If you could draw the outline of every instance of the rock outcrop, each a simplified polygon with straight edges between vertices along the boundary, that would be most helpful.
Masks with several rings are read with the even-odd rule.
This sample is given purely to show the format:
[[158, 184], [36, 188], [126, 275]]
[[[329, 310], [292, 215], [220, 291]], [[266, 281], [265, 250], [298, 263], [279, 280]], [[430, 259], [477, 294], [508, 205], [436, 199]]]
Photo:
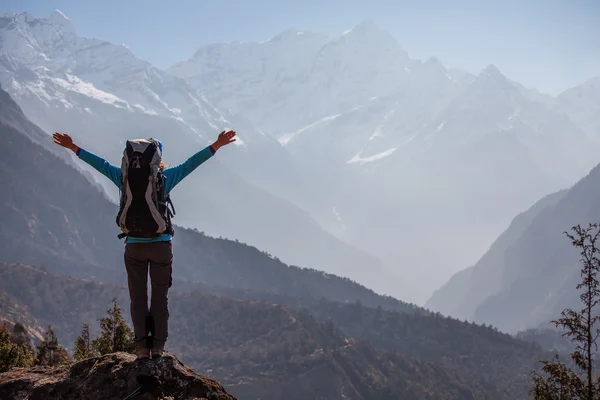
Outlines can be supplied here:
[[[67, 365], [52, 367], [19, 368], [0, 374], [0, 399], [56, 400], [99, 400], [135, 398], [137, 400], [145, 399], [182, 400], [237, 400], [224, 389], [218, 382], [199, 375], [184, 365], [171, 354], [156, 360], [137, 360], [134, 355], [119, 352], [89, 359]], [[140, 393], [136, 397], [133, 393]]]

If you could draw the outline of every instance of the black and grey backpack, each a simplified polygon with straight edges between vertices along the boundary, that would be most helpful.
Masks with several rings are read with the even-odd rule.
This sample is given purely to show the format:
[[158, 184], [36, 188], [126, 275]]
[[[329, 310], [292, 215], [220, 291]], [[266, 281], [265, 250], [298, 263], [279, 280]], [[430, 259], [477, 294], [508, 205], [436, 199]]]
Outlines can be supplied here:
[[121, 167], [122, 177], [122, 187], [119, 211], [115, 221], [123, 233], [118, 235], [120, 239], [127, 236], [142, 238], [153, 238], [165, 233], [174, 234], [171, 219], [174, 215], [173, 205], [169, 197], [165, 192], [165, 178], [160, 167], [162, 155], [158, 140], [150, 139], [134, 139], [127, 141], [123, 155]]

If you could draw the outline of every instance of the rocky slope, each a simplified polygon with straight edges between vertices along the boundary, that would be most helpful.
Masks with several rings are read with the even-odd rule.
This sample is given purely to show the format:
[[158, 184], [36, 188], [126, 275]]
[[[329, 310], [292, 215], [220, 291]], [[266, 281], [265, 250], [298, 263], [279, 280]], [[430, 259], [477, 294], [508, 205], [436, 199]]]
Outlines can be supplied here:
[[22, 400], [43, 400], [52, 399], [75, 400], [86, 399], [90, 400], [123, 399], [137, 390], [140, 394], [139, 399], [224, 400], [236, 400], [218, 382], [199, 375], [184, 365], [173, 356], [168, 355], [157, 360], [146, 361], [136, 360], [136, 356], [126, 353], [113, 353], [100, 357], [87, 359], [70, 365], [54, 367], [36, 367], [25, 369], [19, 368], [0, 374], [0, 397], [7, 399]]
[[43, 336], [41, 328], [43, 328], [43, 324], [38, 321], [29, 311], [29, 307], [8, 294], [5, 290], [0, 291], [0, 324], [7, 324], [7, 326], [14, 326], [15, 323], [19, 322], [25, 327], [30, 337], [38, 340], [42, 340]]

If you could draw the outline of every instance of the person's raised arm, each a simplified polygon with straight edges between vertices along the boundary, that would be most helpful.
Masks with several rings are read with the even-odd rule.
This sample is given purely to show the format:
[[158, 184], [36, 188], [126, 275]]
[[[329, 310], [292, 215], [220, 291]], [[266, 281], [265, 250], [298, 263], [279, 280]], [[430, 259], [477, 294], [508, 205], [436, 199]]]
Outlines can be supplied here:
[[220, 148], [231, 143], [236, 141], [235, 136], [236, 136], [236, 132], [232, 130], [228, 130], [230, 131], [224, 131], [219, 134], [217, 139], [211, 146], [214, 151], [212, 152], [215, 152]]
[[55, 143], [72, 151], [77, 154], [79, 152], [79, 148], [73, 141], [73, 140], [70, 135], [66, 134], [63, 134], [56, 132], [53, 135], [54, 143]]
[[232, 130], [221, 132], [214, 143], [195, 154], [183, 163], [165, 170], [164, 173], [167, 178], [166, 185], [166, 191], [169, 192], [182, 180], [203, 163], [212, 157], [220, 148], [236, 141], [236, 132]]
[[122, 188], [121, 177], [121, 169], [118, 167], [110, 163], [106, 160], [76, 145], [70, 135], [57, 132], [53, 134], [54, 143], [55, 143], [74, 152], [79, 158], [97, 170], [108, 178], [120, 189]]

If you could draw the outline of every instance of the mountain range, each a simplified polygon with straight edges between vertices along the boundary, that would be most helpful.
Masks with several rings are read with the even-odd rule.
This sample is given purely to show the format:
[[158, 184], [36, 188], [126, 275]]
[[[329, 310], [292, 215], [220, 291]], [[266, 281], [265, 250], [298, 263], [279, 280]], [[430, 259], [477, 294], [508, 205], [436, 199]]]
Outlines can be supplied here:
[[339, 36], [329, 37], [318, 33], [296, 30], [285, 31], [264, 42], [221, 43], [201, 47], [191, 58], [168, 69], [169, 73], [184, 79], [211, 103], [243, 114], [261, 130], [277, 138], [296, 159], [311, 154], [311, 162], [297, 165], [310, 179], [327, 208], [313, 211], [331, 232], [350, 243], [377, 255], [424, 293], [444, 283], [450, 275], [480, 257], [515, 215], [543, 196], [572, 185], [596, 164], [600, 118], [598, 78], [554, 97], [526, 87], [504, 76], [493, 64], [476, 75], [447, 67], [436, 56], [423, 61], [410, 58], [394, 37], [371, 21], [366, 21]]
[[[374, 290], [420, 304], [456, 272], [479, 259], [514, 216], [544, 196], [573, 185], [595, 165], [598, 148], [598, 80], [594, 79], [553, 98], [508, 79], [493, 64], [476, 74], [446, 67], [436, 56], [423, 61], [410, 58], [394, 37], [370, 20], [334, 37], [307, 31], [288, 29], [263, 42], [219, 43], [200, 47], [191, 58], [163, 71], [136, 57], [126, 46], [78, 36], [72, 23], [58, 10], [47, 18], [35, 18], [25, 13], [0, 16], [0, 82], [33, 122], [46, 131], [70, 131], [82, 145], [118, 164], [123, 140], [133, 135], [158, 136], [166, 142], [165, 158], [178, 162], [211, 141], [210, 133], [234, 126], [241, 139], [209, 163], [176, 193], [180, 225], [252, 244], [288, 262], [348, 277]], [[113, 200], [117, 191], [91, 171]]]
[[[173, 191], [177, 214], [176, 221], [184, 226], [198, 228], [211, 235], [238, 239], [276, 255], [286, 262], [336, 273], [358, 280], [381, 293], [390, 293], [406, 286], [382, 265], [378, 258], [345, 243], [324, 230], [306, 211], [282, 196], [287, 190], [299, 192], [298, 199], [309, 193], [295, 173], [294, 162], [285, 149], [275, 140], [257, 130], [242, 117], [216, 110], [182, 79], [170, 75], [135, 57], [127, 48], [96, 39], [78, 37], [71, 22], [57, 10], [49, 18], [39, 19], [24, 13], [3, 15], [0, 19], [0, 81], [30, 120], [47, 132], [68, 131], [80, 146], [105, 157], [115, 164], [119, 165], [124, 141], [132, 137], [159, 137], [164, 143], [167, 163], [180, 163], [207, 144], [223, 129], [234, 127], [240, 132], [234, 149], [225, 149]], [[116, 201], [117, 189], [95, 171], [76, 160], [74, 165], [89, 172], [112, 200]]]

